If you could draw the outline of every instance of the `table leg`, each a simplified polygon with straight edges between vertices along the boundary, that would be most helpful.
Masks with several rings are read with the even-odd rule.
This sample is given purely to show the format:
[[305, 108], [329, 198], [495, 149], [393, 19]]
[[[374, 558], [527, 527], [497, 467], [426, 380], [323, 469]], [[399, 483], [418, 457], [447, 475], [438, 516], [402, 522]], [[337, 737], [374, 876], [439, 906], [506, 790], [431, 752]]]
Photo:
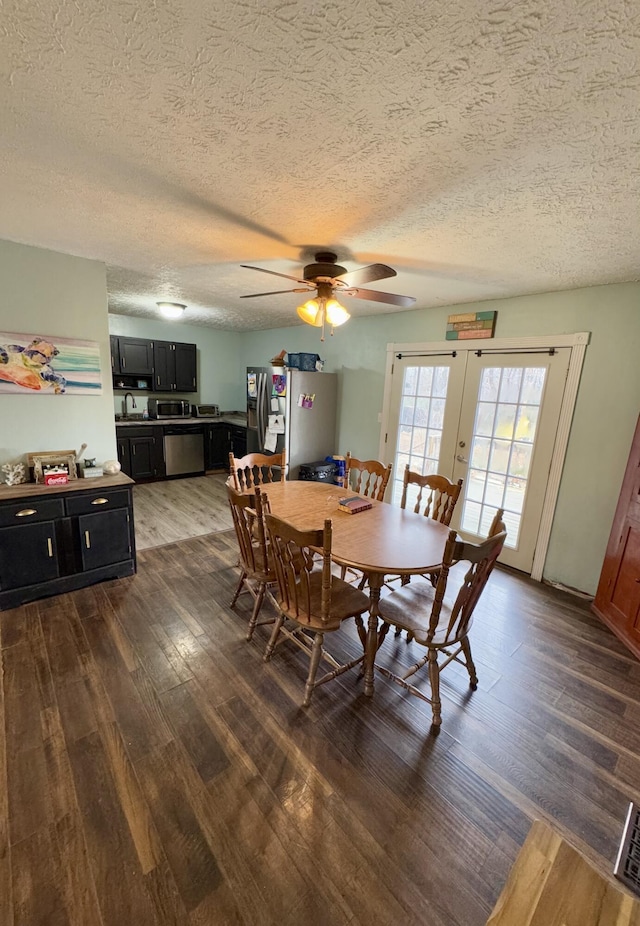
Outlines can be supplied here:
[[371, 697], [374, 692], [374, 667], [377, 648], [378, 612], [378, 603], [380, 599], [380, 593], [384, 578], [382, 574], [371, 573], [368, 577], [369, 581], [370, 605], [364, 663], [364, 695]]

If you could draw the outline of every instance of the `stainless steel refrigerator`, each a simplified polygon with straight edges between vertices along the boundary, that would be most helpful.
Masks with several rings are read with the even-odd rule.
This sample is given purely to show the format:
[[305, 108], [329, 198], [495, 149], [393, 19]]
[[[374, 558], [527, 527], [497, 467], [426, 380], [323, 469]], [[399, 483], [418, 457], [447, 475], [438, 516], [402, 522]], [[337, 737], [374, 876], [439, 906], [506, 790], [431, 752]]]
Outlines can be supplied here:
[[337, 375], [332, 373], [286, 370], [281, 367], [248, 367], [246, 373], [247, 405], [247, 452], [278, 453], [287, 448], [288, 478], [297, 480], [300, 464], [322, 460], [336, 452]]

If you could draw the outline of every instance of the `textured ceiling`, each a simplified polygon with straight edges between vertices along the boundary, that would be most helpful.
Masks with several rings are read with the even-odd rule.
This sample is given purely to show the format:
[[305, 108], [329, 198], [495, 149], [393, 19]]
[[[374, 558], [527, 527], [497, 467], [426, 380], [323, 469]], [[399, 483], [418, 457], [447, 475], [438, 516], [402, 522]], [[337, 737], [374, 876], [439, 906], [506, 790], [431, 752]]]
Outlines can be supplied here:
[[[242, 301], [239, 295], [287, 288], [287, 281], [239, 268], [242, 262], [297, 275], [317, 247], [332, 247], [348, 270], [378, 260], [396, 267], [399, 276], [376, 287], [417, 297], [415, 308], [639, 278], [640, 241], [640, 123], [639, 119], [640, 3], [619, 0], [530, 0], [414, 2], [410, 0], [233, 0], [4, 0], [0, 22], [0, 237], [106, 261], [111, 312], [155, 316], [155, 301], [169, 298], [189, 304], [184, 321], [224, 328], [264, 328], [293, 323], [300, 296], [289, 294]], [[393, 312], [389, 305], [344, 298], [353, 315]]]

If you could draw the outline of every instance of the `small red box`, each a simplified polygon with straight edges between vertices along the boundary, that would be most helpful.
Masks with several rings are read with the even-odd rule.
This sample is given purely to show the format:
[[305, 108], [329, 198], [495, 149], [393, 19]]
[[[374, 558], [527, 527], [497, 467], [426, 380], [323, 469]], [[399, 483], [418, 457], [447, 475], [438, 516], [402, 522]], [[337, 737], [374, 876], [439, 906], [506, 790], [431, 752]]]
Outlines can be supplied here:
[[44, 484], [53, 486], [64, 485], [68, 483], [68, 473], [51, 473], [44, 475]]

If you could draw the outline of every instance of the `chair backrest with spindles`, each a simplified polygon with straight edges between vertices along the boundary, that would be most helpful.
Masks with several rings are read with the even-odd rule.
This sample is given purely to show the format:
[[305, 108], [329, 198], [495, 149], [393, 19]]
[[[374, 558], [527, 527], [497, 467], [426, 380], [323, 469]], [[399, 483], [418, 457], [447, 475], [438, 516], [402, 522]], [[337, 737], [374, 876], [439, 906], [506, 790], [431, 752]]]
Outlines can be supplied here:
[[[325, 520], [323, 529], [298, 530], [289, 523], [268, 512], [265, 516], [271, 562], [278, 583], [280, 606], [285, 613], [300, 623], [322, 622], [329, 623], [331, 615], [331, 587], [332, 583], [331, 562], [332, 520]], [[316, 564], [318, 550], [322, 551], [322, 568], [321, 591], [319, 599], [316, 587], [314, 596], [310, 578]]]
[[246, 491], [258, 485], [274, 482], [273, 468], [280, 469], [279, 481], [285, 481], [286, 473], [286, 449], [278, 454], [269, 455], [257, 453], [250, 453], [240, 458], [236, 458], [231, 451], [229, 457], [230, 473], [237, 491]]
[[226, 485], [227, 493], [235, 531], [239, 547], [241, 564], [244, 571], [251, 575], [267, 575], [269, 571], [266, 544], [266, 537], [259, 493], [243, 493], [236, 491], [229, 481]]
[[345, 486], [360, 494], [383, 502], [387, 485], [389, 481], [392, 468], [392, 464], [387, 465], [375, 460], [368, 460], [362, 461], [354, 457], [348, 451], [346, 455], [345, 476]]
[[436, 474], [424, 475], [411, 471], [408, 463], [405, 468], [401, 504], [401, 508], [406, 508], [409, 484], [419, 487], [413, 511], [424, 515], [445, 525], [449, 525], [462, 488], [463, 480], [453, 483], [444, 476]]

